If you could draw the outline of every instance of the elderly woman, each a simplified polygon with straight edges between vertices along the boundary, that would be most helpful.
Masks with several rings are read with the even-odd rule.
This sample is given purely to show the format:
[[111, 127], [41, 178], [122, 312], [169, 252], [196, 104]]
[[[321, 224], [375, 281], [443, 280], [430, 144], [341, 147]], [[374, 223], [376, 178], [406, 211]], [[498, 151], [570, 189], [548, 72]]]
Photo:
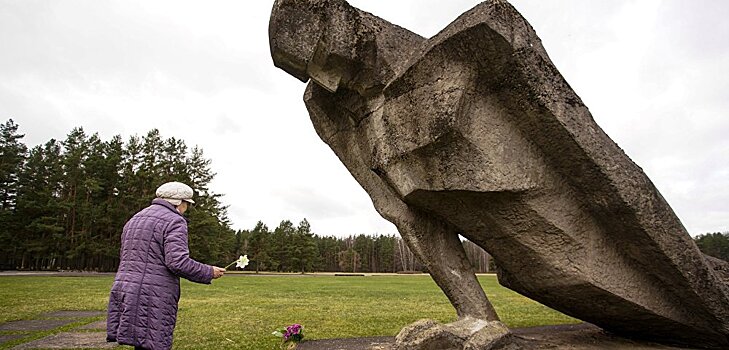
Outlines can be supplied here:
[[189, 258], [187, 222], [182, 215], [192, 203], [193, 191], [188, 185], [177, 182], [168, 182], [157, 188], [156, 196], [151, 205], [134, 215], [124, 226], [121, 239], [120, 263], [111, 291], [108, 307], [107, 330], [107, 341], [133, 346], [137, 349], [164, 350], [171, 348], [180, 294], [180, 277], [199, 283], [211, 284], [211, 280], [223, 276], [225, 269], [201, 263]]

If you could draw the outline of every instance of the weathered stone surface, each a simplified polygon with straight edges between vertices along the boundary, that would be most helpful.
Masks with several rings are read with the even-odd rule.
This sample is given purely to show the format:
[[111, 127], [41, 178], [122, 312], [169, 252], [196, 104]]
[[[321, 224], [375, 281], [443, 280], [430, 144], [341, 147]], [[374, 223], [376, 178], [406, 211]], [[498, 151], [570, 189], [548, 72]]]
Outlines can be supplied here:
[[501, 346], [509, 342], [511, 334], [506, 326], [497, 320], [489, 322], [468, 317], [464, 317], [455, 322], [444, 325], [432, 320], [420, 320], [402, 329], [396, 337], [394, 349], [399, 350], [419, 349], [428, 350], [456, 350], [460, 349], [473, 350], [482, 350], [501, 349]]
[[396, 343], [395, 350], [419, 349], [426, 350], [452, 350], [461, 349], [465, 340], [463, 336], [449, 331], [445, 326], [432, 320], [420, 320], [402, 329], [396, 337]]
[[506, 0], [486, 1], [461, 16], [435, 36], [427, 39], [352, 7], [342, 0], [277, 0], [274, 5], [269, 30], [273, 63], [303, 81], [311, 80], [303, 96], [316, 131], [370, 195], [377, 211], [398, 227], [400, 233], [453, 304], [460, 318], [469, 317], [495, 322], [499, 319], [475, 278], [457, 235], [461, 234], [488, 251], [498, 262], [500, 283], [546, 305], [619, 334], [651, 340], [712, 348], [729, 348], [729, 294], [724, 265], [708, 260], [701, 254], [673, 211], [644, 173], [595, 123], [587, 108], [555, 68], [531, 26]]
[[[507, 327], [502, 322], [489, 322], [488, 325], [483, 327], [469, 337], [463, 345], [463, 350], [476, 350], [495, 349], [505, 350], [504, 347], [509, 344], [513, 343], [512, 335]], [[510, 349], [519, 349], [519, 347], [514, 346]]]
[[725, 284], [729, 285], [729, 262], [716, 258], [704, 254], [704, 256], [710, 268], [714, 270], [714, 272]]

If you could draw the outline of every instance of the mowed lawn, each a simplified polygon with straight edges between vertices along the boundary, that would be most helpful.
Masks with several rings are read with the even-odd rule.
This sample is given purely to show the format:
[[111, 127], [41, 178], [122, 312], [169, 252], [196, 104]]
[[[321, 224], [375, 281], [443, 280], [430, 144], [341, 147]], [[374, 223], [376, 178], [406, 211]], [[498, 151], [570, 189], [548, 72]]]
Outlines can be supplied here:
[[[174, 342], [174, 349], [278, 349], [278, 339], [270, 334], [276, 328], [294, 323], [304, 324], [307, 339], [395, 335], [402, 327], [419, 319], [430, 318], [445, 322], [454, 321], [456, 314], [444, 295], [428, 275], [341, 277], [326, 275], [303, 275], [260, 276], [245, 274], [229, 274], [210, 285], [201, 285], [183, 281], [178, 320]], [[45, 312], [64, 310], [105, 310], [110, 286], [114, 278], [110, 276], [67, 277], [33, 276], [2, 276], [0, 282], [0, 322], [35, 319]], [[493, 275], [479, 276], [481, 283], [503, 321], [510, 327], [523, 327], [578, 322], [500, 286]], [[71, 325], [51, 332], [37, 333], [35, 337], [73, 328], [78, 325]], [[0, 349], [9, 348], [18, 341], [1, 344]]]

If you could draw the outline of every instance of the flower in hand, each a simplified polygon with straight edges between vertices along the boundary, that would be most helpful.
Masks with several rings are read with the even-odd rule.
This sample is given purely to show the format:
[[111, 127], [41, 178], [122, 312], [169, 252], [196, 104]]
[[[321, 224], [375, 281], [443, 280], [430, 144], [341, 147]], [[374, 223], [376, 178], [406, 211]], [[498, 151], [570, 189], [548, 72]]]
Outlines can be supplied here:
[[224, 268], [226, 269], [228, 268], [234, 264], [239, 268], [244, 268], [248, 265], [249, 261], [247, 255], [241, 255], [237, 260], [231, 263]]

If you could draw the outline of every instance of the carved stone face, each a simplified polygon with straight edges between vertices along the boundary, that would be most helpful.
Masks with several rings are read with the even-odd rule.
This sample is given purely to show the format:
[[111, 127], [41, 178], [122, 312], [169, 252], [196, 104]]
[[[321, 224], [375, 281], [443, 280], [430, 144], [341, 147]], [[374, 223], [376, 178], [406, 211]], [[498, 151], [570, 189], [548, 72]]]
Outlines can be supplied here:
[[275, 65], [302, 81], [307, 82], [309, 78], [330, 92], [336, 92], [340, 85], [346, 84], [359, 70], [357, 60], [357, 30], [360, 17], [358, 11], [342, 0], [277, 0], [274, 4], [269, 25], [269, 40], [272, 57]]
[[304, 82], [308, 81], [307, 67], [312, 60], [318, 43], [324, 32], [324, 23], [321, 10], [329, 2], [325, 0], [276, 0], [273, 6], [269, 28], [269, 41], [271, 53], [275, 66], [280, 68]]

